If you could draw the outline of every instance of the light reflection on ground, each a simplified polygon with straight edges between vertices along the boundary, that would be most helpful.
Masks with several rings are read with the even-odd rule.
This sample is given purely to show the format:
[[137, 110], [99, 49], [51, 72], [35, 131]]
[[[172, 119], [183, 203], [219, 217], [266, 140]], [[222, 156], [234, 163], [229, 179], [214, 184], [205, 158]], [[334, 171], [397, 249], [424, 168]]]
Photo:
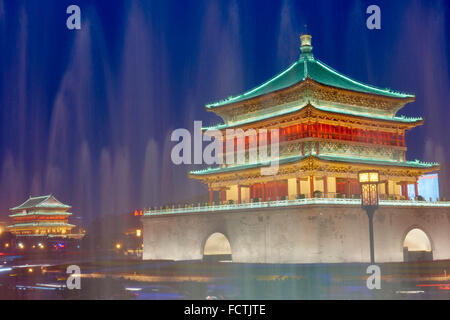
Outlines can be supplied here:
[[0, 298], [5, 299], [142, 299], [159, 300], [188, 299], [385, 299], [450, 299], [450, 277], [444, 272], [450, 265], [450, 261], [432, 262], [398, 263], [380, 264], [382, 272], [381, 290], [369, 290], [366, 286], [366, 264], [291, 264], [287, 265], [249, 264], [193, 261], [179, 262], [163, 261], [100, 260], [96, 261], [80, 263], [82, 290], [68, 290], [65, 285], [66, 278], [65, 269], [68, 264], [21, 264], [17, 266], [3, 266], [4, 272], [0, 272]]

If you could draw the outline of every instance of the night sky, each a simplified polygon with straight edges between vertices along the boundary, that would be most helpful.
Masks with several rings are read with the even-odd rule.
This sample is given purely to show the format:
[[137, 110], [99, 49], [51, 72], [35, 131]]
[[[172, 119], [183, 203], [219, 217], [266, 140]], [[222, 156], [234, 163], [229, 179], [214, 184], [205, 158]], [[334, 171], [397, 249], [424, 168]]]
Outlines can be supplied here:
[[[170, 133], [178, 127], [193, 129], [193, 120], [203, 120], [205, 126], [215, 124], [221, 120], [205, 110], [204, 105], [250, 89], [288, 67], [299, 57], [299, 36], [306, 24], [312, 39], [315, 57], [343, 73], [362, 82], [416, 94], [416, 101], [407, 105], [399, 114], [425, 117], [425, 125], [407, 133], [408, 159], [448, 162], [450, 158], [448, 131], [450, 79], [450, 1], [310, 1], [198, 1], [34, 0], [22, 1], [0, 0], [0, 219], [7, 220], [8, 209], [33, 196], [54, 193], [58, 199], [73, 206], [72, 212], [86, 221], [98, 215], [132, 212], [136, 208], [161, 205], [206, 194], [206, 188], [196, 181], [190, 181], [187, 174], [194, 166], [173, 166], [170, 160]], [[81, 6], [82, 28], [78, 31], [66, 29], [66, 7], [72, 4]], [[367, 30], [365, 9], [373, 3], [381, 7], [381, 30]]]

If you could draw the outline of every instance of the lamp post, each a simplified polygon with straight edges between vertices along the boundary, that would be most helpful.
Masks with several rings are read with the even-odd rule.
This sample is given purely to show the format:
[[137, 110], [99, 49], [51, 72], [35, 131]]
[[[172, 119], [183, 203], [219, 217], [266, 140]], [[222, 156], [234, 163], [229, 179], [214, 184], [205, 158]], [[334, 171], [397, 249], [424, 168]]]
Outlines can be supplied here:
[[370, 258], [371, 264], [375, 264], [374, 253], [373, 226], [373, 216], [375, 211], [378, 207], [378, 195], [379, 173], [376, 171], [369, 170], [367, 171], [362, 171], [358, 173], [359, 182], [361, 187], [362, 208], [366, 211], [369, 221], [370, 250]]

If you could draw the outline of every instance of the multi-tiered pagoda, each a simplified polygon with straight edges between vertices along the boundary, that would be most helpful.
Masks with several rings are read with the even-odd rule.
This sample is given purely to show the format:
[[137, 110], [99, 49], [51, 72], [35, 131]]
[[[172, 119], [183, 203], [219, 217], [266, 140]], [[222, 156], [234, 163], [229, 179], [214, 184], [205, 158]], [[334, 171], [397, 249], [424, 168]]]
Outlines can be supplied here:
[[[410, 252], [417, 249], [410, 242], [420, 242], [426, 256], [434, 260], [450, 260], [450, 241], [449, 228], [450, 202], [419, 201], [417, 183], [419, 177], [426, 173], [438, 170], [439, 164], [406, 160], [405, 132], [424, 123], [422, 119], [396, 115], [400, 109], [415, 99], [413, 95], [367, 85], [347, 77], [313, 57], [310, 35], [302, 35], [300, 58], [283, 72], [246, 93], [207, 105], [207, 110], [214, 112], [223, 119], [223, 123], [204, 130], [204, 134], [212, 135], [224, 144], [212, 142], [205, 151], [215, 149], [217, 167], [191, 172], [190, 176], [207, 184], [210, 191], [210, 205], [196, 205], [148, 210], [143, 215], [144, 259], [198, 260], [210, 254], [210, 248], [228, 248], [219, 254], [228, 254], [233, 262], [268, 263], [320, 263], [369, 262], [369, 247], [374, 248], [376, 262], [410, 261]], [[369, 246], [367, 215], [361, 207], [360, 192], [357, 175], [361, 170], [375, 170], [379, 172], [379, 206], [373, 220], [374, 241]], [[414, 199], [408, 199], [408, 185], [416, 185]], [[422, 238], [411, 241], [411, 234], [421, 234]], [[267, 158], [264, 150], [271, 153]], [[244, 158], [241, 150], [246, 149]]]
[[75, 225], [68, 223], [68, 217], [73, 214], [68, 212], [71, 206], [64, 204], [59, 201], [52, 195], [46, 195], [48, 196], [31, 197], [21, 205], [10, 209], [12, 213], [9, 217], [13, 219], [13, 224], [7, 227], [8, 231], [20, 236], [66, 236], [70, 234]]
[[[208, 111], [212, 111], [221, 117], [225, 123], [205, 129], [221, 130], [226, 137], [225, 129], [279, 129], [279, 172], [274, 176], [261, 175], [262, 163], [256, 162], [243, 164], [223, 165], [205, 170], [191, 172], [190, 176], [207, 184], [210, 189], [210, 203], [213, 202], [213, 191], [219, 192], [220, 203], [235, 203], [316, 197], [325, 198], [358, 198], [360, 191], [357, 176], [358, 171], [370, 169], [379, 171], [382, 182], [379, 186], [380, 198], [390, 200], [408, 200], [407, 184], [414, 184], [417, 198], [417, 181], [419, 176], [439, 169], [439, 165], [406, 160], [405, 132], [424, 123], [422, 118], [410, 118], [396, 115], [406, 104], [415, 100], [415, 95], [375, 87], [352, 79], [338, 72], [315, 58], [312, 52], [311, 35], [301, 35], [300, 58], [287, 69], [261, 85], [245, 93], [206, 106]], [[245, 141], [247, 152], [251, 137]], [[267, 139], [270, 145], [270, 135]]]

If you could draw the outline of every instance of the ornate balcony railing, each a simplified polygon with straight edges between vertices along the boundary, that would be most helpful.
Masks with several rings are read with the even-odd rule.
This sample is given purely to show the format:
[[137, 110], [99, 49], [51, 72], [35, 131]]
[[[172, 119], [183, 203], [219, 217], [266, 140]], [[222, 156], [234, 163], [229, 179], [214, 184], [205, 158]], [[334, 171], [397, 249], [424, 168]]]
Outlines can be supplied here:
[[[210, 212], [233, 211], [248, 209], [270, 208], [283, 207], [306, 205], [361, 205], [361, 199], [333, 198], [302, 198], [304, 199], [286, 200], [281, 200], [261, 202], [253, 202], [238, 204], [238, 203], [205, 205], [197, 204], [186, 205], [183, 207], [169, 207], [157, 209], [148, 209], [144, 211], [144, 216], [149, 216], [173, 214]], [[450, 201], [441, 201], [433, 202], [410, 200], [380, 200], [378, 204], [382, 207], [384, 206], [413, 207], [450, 207]]]

